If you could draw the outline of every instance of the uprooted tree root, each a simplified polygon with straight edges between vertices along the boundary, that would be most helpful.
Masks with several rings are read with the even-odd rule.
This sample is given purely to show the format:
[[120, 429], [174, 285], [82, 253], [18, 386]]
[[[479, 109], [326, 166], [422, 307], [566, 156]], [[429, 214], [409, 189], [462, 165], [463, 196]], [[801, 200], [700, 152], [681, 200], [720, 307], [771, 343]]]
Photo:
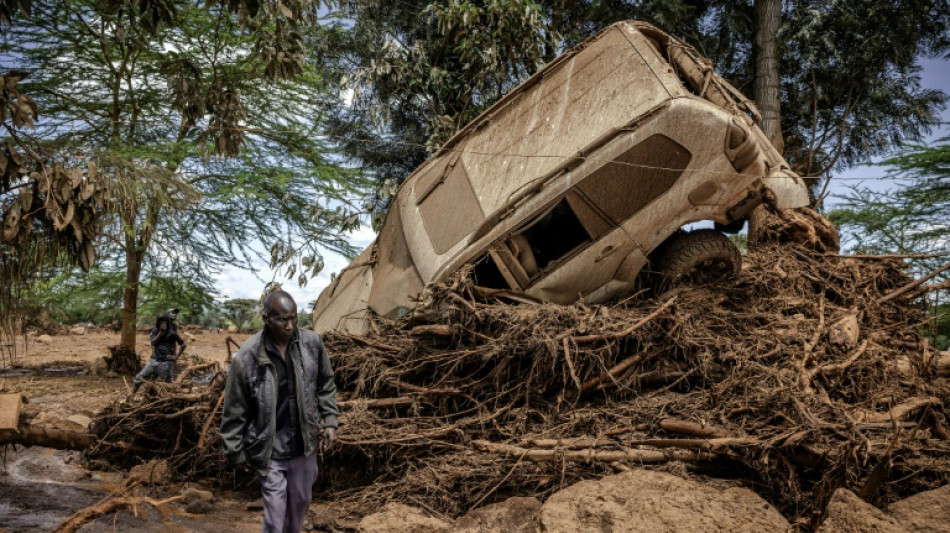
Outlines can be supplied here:
[[[742, 276], [734, 284], [636, 297], [610, 306], [510, 305], [476, 299], [477, 290], [463, 276], [430, 288], [418, 310], [394, 323], [378, 319], [368, 335], [326, 335], [341, 394], [341, 450], [326, 459], [325, 496], [364, 514], [394, 499], [450, 516], [510, 495], [547, 495], [578, 480], [641, 465], [741, 479], [803, 528], [808, 528], [837, 487], [846, 486], [879, 505], [950, 481], [950, 439], [946, 427], [950, 390], [928, 365], [929, 351], [916, 326], [923, 321], [920, 287], [903, 273], [901, 259], [849, 259], [788, 245], [761, 249], [749, 256]], [[94, 427], [101, 443], [92, 456], [118, 463], [119, 442], [132, 445], [131, 461], [168, 456], [179, 475], [231, 479], [218, 450], [220, 377], [189, 403], [180, 388], [114, 407], [99, 416]]]

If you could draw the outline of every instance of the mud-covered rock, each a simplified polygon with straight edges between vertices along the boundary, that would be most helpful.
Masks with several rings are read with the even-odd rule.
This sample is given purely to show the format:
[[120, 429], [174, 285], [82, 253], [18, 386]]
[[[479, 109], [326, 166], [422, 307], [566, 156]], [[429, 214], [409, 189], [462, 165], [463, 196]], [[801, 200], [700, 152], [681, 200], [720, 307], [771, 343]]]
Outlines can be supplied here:
[[542, 504], [538, 499], [531, 497], [514, 497], [504, 501], [475, 509], [460, 518], [455, 522], [451, 531], [457, 533], [504, 532], [509, 533], [535, 533], [540, 531], [538, 517]]
[[200, 499], [192, 501], [185, 506], [185, 511], [192, 514], [207, 514], [213, 510], [213, 506], [210, 502]]
[[162, 485], [168, 483], [171, 479], [171, 472], [167, 461], [163, 460], [152, 460], [147, 463], [133, 467], [129, 473], [129, 480], [141, 481], [145, 485]]
[[402, 504], [391, 502], [384, 506], [379, 512], [366, 516], [360, 521], [358, 529], [360, 533], [441, 533], [449, 531], [450, 524], [440, 519], [428, 515], [419, 509]]
[[65, 421], [75, 426], [78, 430], [82, 431], [86, 431], [88, 427], [91, 422], [91, 418], [85, 415], [81, 414], [74, 414], [67, 417]]
[[99, 357], [93, 361], [89, 364], [87, 369], [87, 373], [96, 376], [100, 376], [104, 375], [109, 371], [109, 367], [105, 357]]
[[210, 503], [214, 503], [214, 494], [210, 491], [198, 489], [193, 487], [190, 487], [182, 491], [182, 497], [180, 501], [184, 504], [189, 504], [195, 501], [204, 501]]
[[614, 531], [654, 533], [698, 533], [712, 531], [727, 531], [731, 533], [784, 533], [790, 528], [789, 524], [776, 509], [750, 490], [734, 487], [723, 490], [664, 473], [645, 470], [632, 471], [596, 480], [583, 481], [554, 494], [546, 501], [541, 510], [540, 519], [543, 530], [547, 533], [566, 533], [578, 531]]
[[834, 494], [826, 510], [825, 517], [817, 533], [908, 533], [912, 530], [904, 528], [898, 521], [866, 502], [849, 490], [839, 488]]
[[901, 524], [915, 533], [950, 533], [950, 484], [937, 489], [920, 493], [893, 503], [888, 508], [888, 513]]
[[828, 336], [829, 342], [833, 344], [853, 348], [857, 346], [860, 333], [860, 328], [857, 314], [851, 313], [833, 323], [829, 329]]

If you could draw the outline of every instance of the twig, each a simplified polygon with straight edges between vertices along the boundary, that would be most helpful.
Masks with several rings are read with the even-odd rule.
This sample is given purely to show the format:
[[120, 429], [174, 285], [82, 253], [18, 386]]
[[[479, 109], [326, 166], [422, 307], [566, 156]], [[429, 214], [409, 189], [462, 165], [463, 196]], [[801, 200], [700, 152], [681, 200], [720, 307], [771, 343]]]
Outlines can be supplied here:
[[830, 375], [841, 373], [861, 357], [866, 350], [869, 341], [866, 338], [857, 348], [853, 354], [848, 359], [841, 363], [829, 364], [812, 368], [808, 370], [806, 374], [809, 381], [813, 380], [817, 374]]
[[225, 394], [223, 390], [220, 394], [215, 406], [207, 418], [199, 437], [196, 447], [197, 451], [203, 448], [206, 435], [213, 421], [215, 416], [222, 405]]
[[617, 332], [586, 336], [574, 337], [576, 343], [613, 339], [630, 335], [635, 331], [659, 315], [676, 301], [678, 297], [674, 296], [662, 304], [654, 311], [628, 328]]
[[568, 338], [564, 337], [562, 341], [563, 350], [566, 364], [567, 364], [570, 375], [576, 386], [579, 392], [580, 391], [584, 390], [580, 380], [576, 372], [571, 356]]

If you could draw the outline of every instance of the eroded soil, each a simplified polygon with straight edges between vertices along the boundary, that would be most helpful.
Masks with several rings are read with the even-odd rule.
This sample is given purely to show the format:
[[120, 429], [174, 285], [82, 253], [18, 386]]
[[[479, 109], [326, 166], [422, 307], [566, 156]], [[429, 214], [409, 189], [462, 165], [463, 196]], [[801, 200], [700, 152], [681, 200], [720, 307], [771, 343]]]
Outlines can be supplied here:
[[[28, 418], [49, 423], [90, 418], [112, 401], [123, 398], [130, 392], [131, 378], [100, 376], [83, 373], [83, 369], [97, 359], [109, 353], [107, 347], [118, 343], [116, 333], [92, 332], [85, 335], [53, 336], [50, 343], [29, 342], [25, 349], [20, 343], [14, 366], [0, 369], [0, 393], [20, 392], [28, 399], [22, 410]], [[0, 531], [19, 532], [48, 532], [76, 511], [96, 503], [123, 484], [125, 473], [89, 471], [80, 466], [80, 453], [35, 447], [7, 446], [0, 468]], [[209, 514], [186, 516], [174, 514], [164, 517], [154, 509], [140, 507], [134, 512], [127, 510], [102, 517], [82, 528], [82, 532], [131, 531], [153, 532], [166, 531], [192, 532], [230, 531], [239, 532], [260, 532], [260, 510], [247, 510], [248, 503], [259, 496], [252, 490], [236, 492], [219, 491]], [[225, 334], [199, 332], [186, 339], [189, 345], [184, 358], [191, 356], [223, 362], [226, 357]], [[153, 491], [150, 495], [159, 499], [177, 495], [183, 487], [173, 486]], [[137, 340], [138, 351], [143, 361], [149, 356], [147, 335], [141, 333]], [[240, 344], [248, 335], [231, 335]]]

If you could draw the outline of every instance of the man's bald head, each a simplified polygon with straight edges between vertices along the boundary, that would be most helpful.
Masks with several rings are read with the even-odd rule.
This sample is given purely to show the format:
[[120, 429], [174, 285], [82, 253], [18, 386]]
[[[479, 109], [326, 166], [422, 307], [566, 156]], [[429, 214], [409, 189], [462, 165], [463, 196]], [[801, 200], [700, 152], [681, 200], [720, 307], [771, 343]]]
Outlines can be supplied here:
[[282, 290], [278, 290], [270, 293], [265, 296], [262, 306], [264, 316], [271, 316], [275, 313], [284, 313], [292, 310], [296, 310], [296, 304], [292, 296], [288, 293]]

